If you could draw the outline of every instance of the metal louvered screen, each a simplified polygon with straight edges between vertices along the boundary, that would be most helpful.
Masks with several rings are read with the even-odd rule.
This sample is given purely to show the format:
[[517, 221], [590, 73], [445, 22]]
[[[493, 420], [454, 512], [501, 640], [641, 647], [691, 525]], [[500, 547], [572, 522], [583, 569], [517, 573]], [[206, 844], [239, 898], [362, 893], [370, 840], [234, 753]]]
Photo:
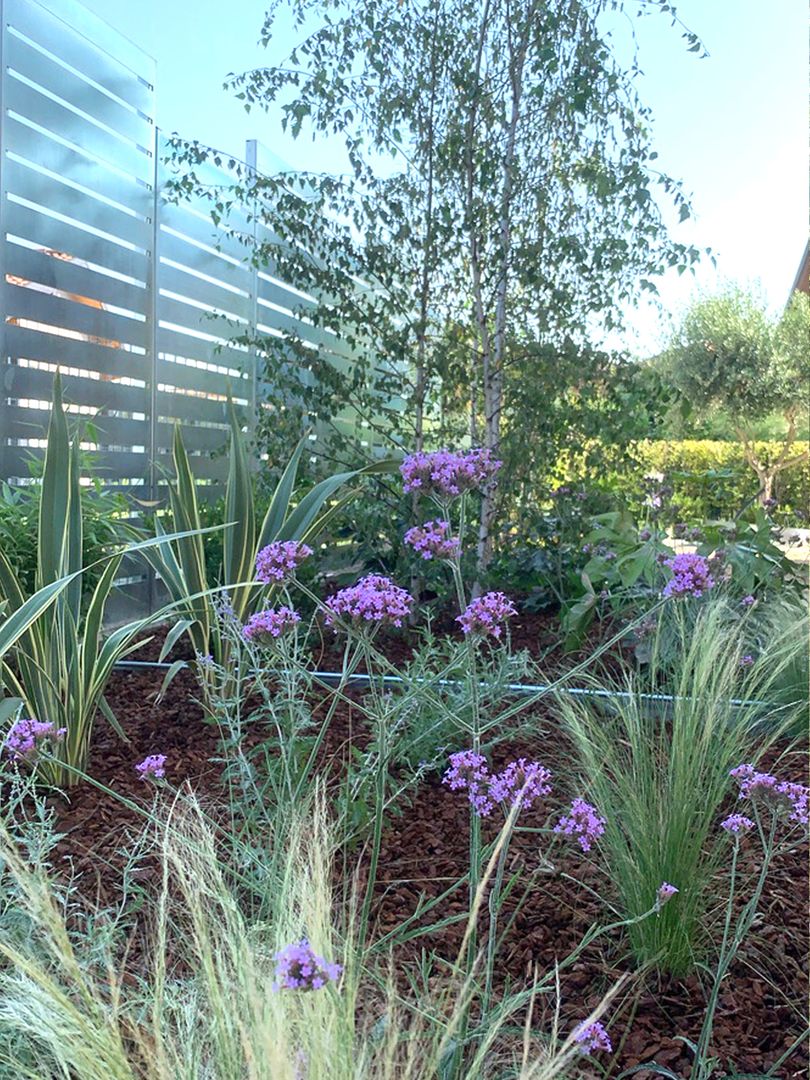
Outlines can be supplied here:
[[[106, 485], [149, 503], [160, 498], [174, 423], [180, 422], [203, 497], [220, 496], [228, 464], [224, 456], [211, 456], [224, 445], [226, 393], [252, 409], [257, 397], [256, 357], [232, 341], [242, 326], [280, 335], [291, 329], [336, 353], [336, 362], [347, 362], [341, 348], [291, 312], [303, 301], [301, 292], [248, 264], [244, 247], [215, 230], [205, 204], [172, 204], [162, 197], [164, 141], [154, 124], [155, 65], [151, 58], [74, 0], [0, 0], [0, 380], [0, 478], [23, 484], [29, 476], [27, 460], [43, 448], [54, 370], [61, 368], [69, 408], [76, 417], [92, 418], [99, 472]], [[154, 585], [141, 563], [124, 568], [122, 608], [130, 615], [154, 603]], [[211, 183], [228, 183], [228, 175], [211, 167]], [[348, 415], [346, 429], [359, 425]]]

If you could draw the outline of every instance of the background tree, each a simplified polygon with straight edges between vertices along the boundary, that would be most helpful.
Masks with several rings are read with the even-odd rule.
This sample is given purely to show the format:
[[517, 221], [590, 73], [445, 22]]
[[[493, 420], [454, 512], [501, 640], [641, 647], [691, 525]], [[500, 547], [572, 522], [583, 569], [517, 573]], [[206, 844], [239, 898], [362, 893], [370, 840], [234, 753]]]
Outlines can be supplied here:
[[[291, 132], [342, 136], [350, 165], [349, 175], [283, 173], [265, 178], [242, 171], [230, 192], [213, 191], [198, 180], [193, 167], [209, 153], [195, 144], [176, 143], [176, 162], [185, 169], [176, 189], [210, 195], [219, 220], [236, 201], [248, 205], [264, 227], [253, 255], [316, 298], [302, 306], [308, 318], [331, 336], [317, 355], [292, 335], [260, 343], [273, 381], [301, 414], [334, 428], [333, 450], [340, 443], [337, 418], [348, 405], [399, 441], [418, 446], [444, 425], [434, 403], [462, 400], [470, 438], [500, 455], [505, 423], [530, 432], [559, 354], [585, 353], [589, 341], [620, 325], [624, 304], [641, 291], [655, 292], [654, 278], [669, 266], [687, 267], [699, 252], [670, 241], [654, 191], [657, 187], [687, 218], [689, 208], [677, 183], [655, 169], [647, 112], [636, 95], [633, 78], [612, 53], [608, 31], [619, 25], [613, 12], [659, 9], [676, 21], [671, 4], [651, 0], [394, 0], [278, 0], [267, 13], [262, 39], [270, 43], [280, 8], [288, 10], [305, 36], [286, 61], [240, 75], [230, 83], [249, 108], [279, 106]], [[491, 549], [495, 497], [486, 496], [482, 510], [478, 565], [485, 566]], [[536, 377], [537, 394], [509, 395]], [[684, 30], [689, 49], [700, 50], [696, 37]], [[449, 389], [442, 384], [451, 371], [457, 381]], [[342, 361], [330, 343], [351, 354]]]
[[[700, 298], [691, 305], [671, 341], [663, 362], [679, 392], [698, 415], [706, 416], [721, 409], [730, 417], [747, 462], [756, 473], [760, 486], [759, 497], [763, 504], [773, 499], [774, 481], [781, 471], [808, 459], [808, 452], [791, 453], [802, 421], [806, 426], [810, 377], [810, 297], [796, 292], [780, 319], [771, 319], [760, 302], [750, 293], [734, 286], [719, 295]], [[784, 429], [776, 455], [766, 460], [758, 454], [754, 438], [756, 427], [777, 411], [784, 420]]]

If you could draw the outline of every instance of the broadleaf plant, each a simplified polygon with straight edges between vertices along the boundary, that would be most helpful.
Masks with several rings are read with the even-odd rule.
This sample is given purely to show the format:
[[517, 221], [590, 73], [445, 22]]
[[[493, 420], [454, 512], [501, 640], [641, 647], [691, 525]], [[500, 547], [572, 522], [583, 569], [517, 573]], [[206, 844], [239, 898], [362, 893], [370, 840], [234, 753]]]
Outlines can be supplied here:
[[[220, 632], [215, 605], [218, 599], [226, 596], [235, 618], [242, 622], [254, 610], [259, 596], [267, 596], [267, 587], [255, 584], [254, 570], [257, 553], [273, 541], [295, 540], [303, 542], [316, 538], [359, 490], [353, 487], [339, 495], [340, 489], [368, 474], [394, 471], [396, 463], [387, 459], [358, 469], [333, 474], [313, 486], [292, 506], [296, 479], [306, 440], [301, 439], [281, 475], [263, 520], [257, 521], [254, 491], [245, 441], [233, 402], [229, 400], [228, 412], [230, 427], [229, 457], [230, 463], [225, 500], [225, 534], [221, 580], [211, 582], [206, 565], [202, 525], [195, 483], [179, 425], [175, 430], [173, 444], [174, 480], [169, 482], [169, 511], [175, 528], [184, 537], [149, 549], [144, 555], [162, 582], [181, 617], [182, 630], [168, 635], [161, 657], [168, 655], [181, 633], [187, 633], [197, 657], [211, 656], [217, 664], [226, 662], [228, 646]], [[155, 518], [156, 536], [166, 536], [159, 517]]]

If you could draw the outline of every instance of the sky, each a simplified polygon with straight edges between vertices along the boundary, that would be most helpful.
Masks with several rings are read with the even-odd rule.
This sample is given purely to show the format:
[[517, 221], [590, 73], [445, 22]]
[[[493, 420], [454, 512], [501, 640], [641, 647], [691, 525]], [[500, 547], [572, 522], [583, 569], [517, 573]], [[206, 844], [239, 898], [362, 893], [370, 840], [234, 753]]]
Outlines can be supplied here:
[[[787, 300], [808, 236], [807, 9], [805, 0], [679, 0], [678, 15], [703, 41], [710, 55], [705, 60], [687, 51], [679, 30], [658, 12], [634, 21], [642, 72], [638, 82], [639, 93], [654, 115], [653, 139], [662, 169], [681, 180], [692, 197], [697, 219], [673, 228], [674, 238], [716, 252], [717, 269], [706, 260], [695, 276], [671, 274], [660, 283], [663, 312], [651, 307], [628, 315], [629, 332], [617, 343], [643, 356], [658, 351], [671, 325], [696, 290], [714, 290], [730, 279], [757, 289], [774, 312], [780, 310]], [[255, 138], [292, 168], [342, 169], [344, 162], [339, 146], [314, 144], [307, 135], [295, 140], [281, 131], [278, 113], [247, 112], [222, 85], [227, 75], [281, 59], [297, 40], [288, 23], [282, 25], [268, 52], [257, 43], [266, 5], [259, 0], [95, 0], [83, 2], [157, 60], [157, 124], [243, 158], [245, 139]], [[627, 41], [626, 24], [617, 24], [617, 46]]]

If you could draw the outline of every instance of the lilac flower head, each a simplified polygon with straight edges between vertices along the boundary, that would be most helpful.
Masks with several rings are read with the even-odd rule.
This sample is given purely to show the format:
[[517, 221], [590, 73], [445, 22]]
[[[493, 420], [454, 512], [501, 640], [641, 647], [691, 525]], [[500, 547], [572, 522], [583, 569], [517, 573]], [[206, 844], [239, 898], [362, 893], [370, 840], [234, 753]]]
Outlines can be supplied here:
[[201, 671], [212, 671], [215, 665], [213, 657], [211, 654], [203, 654], [199, 652], [195, 652], [195, 658], [198, 666]]
[[450, 754], [450, 766], [443, 775], [442, 783], [448, 785], [451, 790], [467, 790], [470, 804], [479, 817], [487, 817], [491, 812], [494, 805], [490, 791], [491, 779], [485, 756], [470, 750], [465, 750]]
[[503, 463], [494, 459], [488, 449], [476, 449], [464, 452], [454, 452], [444, 449], [430, 453], [421, 451], [405, 458], [399, 468], [404, 482], [403, 488], [406, 493], [417, 492], [443, 499], [454, 498], [469, 490], [486, 487]]
[[290, 629], [302, 620], [300, 615], [288, 606], [282, 606], [277, 609], [269, 609], [253, 614], [243, 628], [242, 634], [245, 639], [259, 644], [269, 644], [276, 639], [285, 631]]
[[746, 654], [740, 658], [739, 663], [740, 668], [746, 668], [751, 666], [755, 663], [754, 658], [751, 654]]
[[14, 723], [5, 739], [5, 750], [10, 757], [23, 759], [31, 757], [46, 740], [61, 740], [67, 732], [66, 728], [56, 729], [53, 723], [49, 721], [39, 721], [33, 718], [21, 718]]
[[389, 578], [378, 575], [367, 575], [353, 586], [342, 589], [324, 602], [328, 612], [326, 616], [326, 624], [332, 626], [335, 622], [335, 617], [339, 616], [358, 622], [389, 623], [398, 627], [402, 625], [402, 620], [409, 615], [414, 601], [412, 596], [405, 590], [395, 585]]
[[471, 601], [464, 612], [455, 620], [461, 624], [464, 635], [473, 634], [482, 636], [490, 635], [500, 640], [505, 619], [517, 614], [517, 610], [505, 594], [501, 592], [489, 592]]
[[575, 1029], [573, 1037], [575, 1041], [579, 1046], [582, 1053], [589, 1054], [599, 1051], [610, 1053], [612, 1049], [612, 1044], [605, 1028], [600, 1022], [596, 1021], [589, 1024], [584, 1023]]
[[665, 561], [664, 565], [672, 571], [672, 577], [663, 590], [663, 597], [677, 597], [690, 596], [699, 597], [714, 586], [715, 582], [711, 575], [708, 563], [705, 557], [695, 554], [679, 554]]
[[313, 951], [306, 938], [286, 946], [275, 954], [276, 968], [276, 979], [273, 985], [273, 990], [316, 990], [322, 988], [329, 982], [336, 982], [339, 978], [342, 970], [341, 965], [328, 962]]
[[491, 778], [489, 792], [494, 801], [511, 804], [519, 799], [522, 808], [529, 808], [534, 801], [544, 798], [551, 792], [551, 772], [538, 762], [527, 762], [525, 758], [521, 758], [508, 764], [502, 772]]
[[743, 764], [730, 771], [730, 776], [740, 782], [739, 799], [751, 799], [761, 802], [777, 811], [787, 811], [789, 822], [805, 825], [809, 824], [808, 801], [810, 797], [810, 789], [803, 785], [787, 781], [780, 781], [775, 775], [757, 771], [752, 764]]
[[605, 819], [601, 817], [593, 806], [580, 798], [573, 799], [569, 812], [561, 817], [553, 830], [558, 833], [576, 836], [583, 852], [590, 852], [593, 841], [604, 834]]
[[460, 551], [460, 541], [450, 535], [450, 522], [442, 520], [436, 520], [427, 522], [420, 526], [411, 527], [405, 534], [404, 539], [424, 560], [436, 559], [454, 559]]
[[740, 814], [732, 814], [722, 821], [720, 827], [727, 832], [736, 835], [740, 835], [748, 832], [754, 828], [754, 822], [749, 818]]
[[755, 602], [755, 597], [750, 594], [741, 599], [740, 604], [745, 607], [751, 607]]
[[680, 892], [678, 888], [667, 882], [662, 882], [657, 891], [655, 907], [658, 911], [674, 896]]
[[165, 771], [166, 755], [162, 754], [149, 755], [142, 761], [135, 765], [135, 769], [139, 774], [142, 779], [157, 778], [165, 778]]
[[278, 583], [292, 576], [302, 561], [314, 553], [308, 545], [293, 540], [288, 541], [275, 541], [260, 550], [256, 558], [256, 577], [258, 581], [267, 584]]

